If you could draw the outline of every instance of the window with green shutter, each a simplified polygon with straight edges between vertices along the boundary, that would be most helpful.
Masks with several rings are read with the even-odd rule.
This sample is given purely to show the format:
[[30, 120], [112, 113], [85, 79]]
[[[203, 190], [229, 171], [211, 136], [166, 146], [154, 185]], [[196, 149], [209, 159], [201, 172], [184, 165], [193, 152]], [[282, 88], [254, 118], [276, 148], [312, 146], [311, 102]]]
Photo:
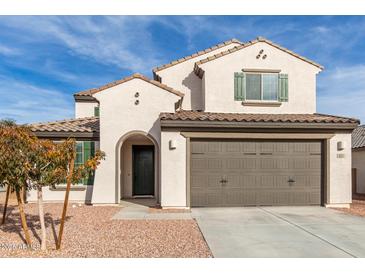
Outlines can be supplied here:
[[[91, 141], [79, 141], [77, 142], [76, 143], [76, 150], [75, 167], [82, 165], [89, 159], [95, 155], [95, 142]], [[94, 178], [94, 172], [90, 172], [88, 178], [82, 180], [77, 184], [91, 185], [93, 184]]]
[[273, 101], [288, 102], [288, 74], [271, 73], [256, 73], [251, 72], [247, 73], [242, 73], [236, 72], [234, 75], [234, 97], [236, 101]]
[[278, 83], [279, 89], [279, 101], [284, 102], [288, 102], [288, 74], [279, 74], [279, 85]]
[[95, 106], [97, 107], [94, 107], [94, 115], [95, 117], [99, 117], [100, 115], [100, 110], [99, 106]]
[[246, 74], [237, 72], [235, 73], [234, 74], [234, 99], [237, 100], [244, 100], [245, 98], [245, 75]]

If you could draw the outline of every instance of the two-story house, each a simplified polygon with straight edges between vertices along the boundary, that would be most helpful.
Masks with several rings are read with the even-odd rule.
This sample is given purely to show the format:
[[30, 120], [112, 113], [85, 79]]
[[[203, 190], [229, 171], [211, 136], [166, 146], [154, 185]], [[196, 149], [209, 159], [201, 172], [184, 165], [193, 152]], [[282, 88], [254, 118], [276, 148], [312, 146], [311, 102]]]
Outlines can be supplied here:
[[[207, 206], [303, 205], [348, 206], [351, 201], [351, 132], [360, 123], [356, 119], [316, 113], [316, 75], [323, 70], [322, 66], [268, 40], [260, 37], [245, 43], [233, 39], [153, 69], [154, 80], [138, 74], [92, 89], [74, 94], [76, 119], [31, 125], [37, 137], [57, 140], [72, 136], [78, 140], [77, 151], [77, 162], [83, 162], [98, 148], [107, 154], [93, 177], [72, 189], [71, 199], [93, 203], [119, 203], [121, 199], [147, 197], [154, 198], [163, 208]], [[64, 189], [60, 187], [54, 189], [45, 189], [45, 200], [63, 199]], [[34, 192], [27, 199], [35, 200]]]

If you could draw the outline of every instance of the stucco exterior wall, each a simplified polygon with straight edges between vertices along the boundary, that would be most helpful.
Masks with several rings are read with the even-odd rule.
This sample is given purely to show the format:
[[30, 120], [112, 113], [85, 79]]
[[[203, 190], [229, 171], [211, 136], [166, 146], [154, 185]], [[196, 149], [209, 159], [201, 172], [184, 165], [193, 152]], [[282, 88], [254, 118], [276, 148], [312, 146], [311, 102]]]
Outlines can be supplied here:
[[[352, 201], [352, 194], [351, 171], [351, 154], [352, 156], [351, 147], [351, 133], [336, 133], [336, 135], [330, 139], [330, 163], [329, 186], [329, 195], [328, 206], [334, 206], [349, 205]], [[337, 142], [341, 142], [339, 141], [343, 142], [344, 150], [340, 151], [337, 148]]]
[[[263, 42], [260, 42], [253, 45], [209, 62], [205, 63], [199, 66], [204, 70], [204, 85], [205, 111], [210, 112], [228, 112], [251, 113], [312, 113], [316, 112], [316, 75], [319, 71], [318, 68], [293, 56]], [[288, 102], [284, 102], [279, 106], [272, 107], [264, 106], [243, 106], [241, 102], [234, 100], [234, 72], [241, 72], [242, 69], [279, 69], [283, 73], [288, 73], [289, 98]], [[266, 59], [256, 58], [260, 50], [263, 50], [267, 57]]]
[[75, 118], [79, 118], [90, 117], [94, 116], [94, 108], [99, 105], [98, 104], [97, 102], [75, 102]]
[[215, 54], [226, 50], [235, 46], [239, 45], [239, 43], [232, 43], [228, 45], [199, 56], [188, 60], [184, 62], [165, 69], [157, 72], [158, 75], [162, 78], [161, 82], [184, 93], [183, 108], [186, 110], [203, 110], [202, 87], [202, 83], [200, 78], [195, 75], [194, 70], [194, 66], [195, 62], [206, 58]]
[[365, 150], [361, 150], [359, 151], [353, 150], [352, 153], [352, 168], [356, 168], [357, 178], [356, 177], [357, 183], [357, 192], [360, 193], [365, 193]]
[[[70, 193], [69, 200], [73, 202], [88, 203], [90, 203], [93, 191], [93, 186], [80, 186], [80, 188], [78, 189], [71, 189]], [[43, 197], [45, 202], [59, 202], [64, 201], [65, 195], [65, 190], [55, 189], [57, 190], [52, 190], [48, 187], [43, 187]], [[36, 202], [37, 200], [37, 192], [34, 190], [27, 192], [27, 201], [30, 202]]]
[[[92, 203], [118, 203], [120, 198], [120, 150], [125, 137], [130, 133], [138, 131], [150, 135], [159, 145], [161, 135], [159, 117], [160, 112], [174, 112], [176, 103], [181, 97], [139, 79], [134, 79], [98, 93], [95, 96], [100, 103], [100, 149], [106, 153], [106, 159], [102, 162], [97, 171], [95, 179]], [[139, 105], [135, 104], [135, 100], [139, 100]], [[139, 96], [135, 97], [138, 91]]]
[[[186, 138], [181, 135], [180, 132], [168, 132], [162, 131], [161, 136], [161, 206], [166, 208], [171, 207], [186, 207]], [[170, 149], [169, 144], [170, 139], [171, 140], [175, 141], [176, 147], [175, 149]]]

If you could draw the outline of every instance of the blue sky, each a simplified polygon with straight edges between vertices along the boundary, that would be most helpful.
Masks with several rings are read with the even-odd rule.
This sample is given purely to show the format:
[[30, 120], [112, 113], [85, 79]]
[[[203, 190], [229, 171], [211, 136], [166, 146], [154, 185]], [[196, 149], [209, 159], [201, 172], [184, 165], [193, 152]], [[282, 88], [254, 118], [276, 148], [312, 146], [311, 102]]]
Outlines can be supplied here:
[[317, 112], [355, 117], [365, 120], [365, 16], [185, 16], [95, 16], [0, 16], [0, 118], [11, 118], [20, 123], [57, 120], [74, 117], [74, 108], [72, 94], [81, 90], [96, 87], [136, 72], [152, 77], [152, 68], [232, 38], [247, 41], [259, 36], [263, 36], [325, 66], [325, 70], [317, 77]]

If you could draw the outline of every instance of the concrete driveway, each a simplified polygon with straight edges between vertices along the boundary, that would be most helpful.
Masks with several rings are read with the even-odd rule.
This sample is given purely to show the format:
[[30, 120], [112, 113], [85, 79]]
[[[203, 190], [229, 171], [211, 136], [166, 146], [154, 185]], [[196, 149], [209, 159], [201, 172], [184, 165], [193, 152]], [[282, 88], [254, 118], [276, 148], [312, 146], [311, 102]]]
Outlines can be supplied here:
[[336, 210], [319, 207], [247, 207], [243, 208], [192, 208], [192, 215], [196, 220], [215, 258], [216, 257], [317, 257], [365, 257], [365, 218], [349, 215]]

